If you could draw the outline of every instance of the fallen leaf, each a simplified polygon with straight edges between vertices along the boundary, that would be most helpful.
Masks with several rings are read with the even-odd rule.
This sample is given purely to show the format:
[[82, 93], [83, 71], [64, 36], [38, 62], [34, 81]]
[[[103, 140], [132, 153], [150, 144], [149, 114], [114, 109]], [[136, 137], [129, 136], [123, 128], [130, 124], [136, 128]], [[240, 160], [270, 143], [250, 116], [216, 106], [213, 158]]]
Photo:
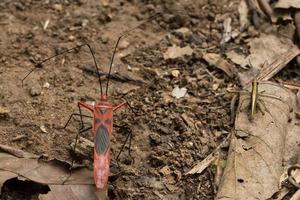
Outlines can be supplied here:
[[193, 49], [189, 46], [183, 47], [183, 48], [175, 46], [171, 46], [173, 47], [169, 47], [165, 53], [164, 52], [163, 56], [165, 60], [169, 59], [173, 59], [185, 56], [186, 55], [192, 55], [193, 51]]
[[[290, 108], [293, 104], [293, 100], [296, 96], [290, 91], [277, 84], [270, 82], [261, 82], [259, 86], [259, 91], [264, 91], [264, 95], [274, 96], [281, 99], [281, 100], [261, 96], [259, 97], [264, 103], [268, 111], [263, 115], [261, 112], [257, 111], [252, 122], [249, 121], [248, 110], [250, 93], [241, 93], [239, 108], [237, 112], [234, 129], [235, 133], [244, 132], [249, 136], [239, 137], [240, 134], [234, 134], [231, 141], [227, 163], [217, 196], [217, 199], [243, 199], [269, 199], [279, 188], [278, 181], [283, 171], [282, 162], [284, 155], [285, 139], [287, 135], [287, 127], [290, 126], [289, 120]], [[251, 87], [246, 89], [250, 91]]]
[[234, 68], [228, 61], [223, 58], [218, 54], [212, 53], [207, 53], [203, 55], [203, 59], [212, 66], [214, 66], [220, 69], [226, 73], [229, 77], [233, 77], [235, 73], [235, 69]]
[[[105, 191], [101, 191], [95, 187], [94, 183], [93, 172], [85, 168], [77, 168], [70, 173], [71, 164], [70, 163], [55, 159], [46, 162], [36, 159], [37, 155], [33, 156], [29, 153], [3, 145], [0, 145], [0, 149], [6, 152], [0, 152], [0, 189], [5, 181], [13, 178], [24, 179], [49, 186], [51, 190], [47, 195], [41, 195], [41, 200], [56, 199], [66, 200], [73, 199], [106, 199]], [[100, 192], [104, 193], [99, 196], [95, 194]]]
[[236, 53], [236, 52], [232, 50], [226, 53], [227, 58], [228, 58], [233, 62], [236, 64], [237, 64], [244, 69], [248, 69], [247, 68], [246, 66], [250, 64], [247, 61], [245, 56], [241, 54]]
[[100, 200], [109, 199], [105, 197], [108, 195], [103, 193], [102, 197], [98, 198], [97, 196], [97, 192], [98, 192], [96, 188], [89, 185], [49, 185], [51, 191], [50, 191], [46, 194], [39, 195], [39, 200], [52, 200], [56, 199], [63, 200], [69, 200], [73, 199], [80, 200]]
[[291, 40], [272, 34], [261, 34], [261, 36], [250, 41], [249, 46], [250, 44], [250, 55], [246, 58], [247, 62], [251, 62], [252, 66], [259, 69], [264, 66], [267, 66], [283, 54], [287, 52], [292, 48], [295, 47], [295, 46]]
[[180, 88], [177, 86], [176, 85], [172, 92], [172, 96], [176, 98], [177, 99], [179, 99], [185, 96], [187, 92], [187, 89], [185, 88]]
[[297, 8], [299, 9], [300, 7], [300, 1], [294, 0], [278, 0], [274, 5], [273, 7], [275, 8], [282, 9]]
[[[267, 35], [265, 34], [261, 34], [261, 37], [253, 39], [250, 43], [250, 55], [246, 58], [244, 62], [248, 62], [252, 68], [249, 69], [251, 72], [250, 74], [248, 71], [239, 74], [241, 84], [244, 86], [250, 83], [255, 76], [258, 81], [264, 80], [268, 80], [278, 73], [282, 68], [286, 66], [293, 58], [299, 55], [300, 51], [297, 46], [294, 45], [290, 39], [271, 34]], [[241, 59], [237, 59], [233, 61], [241, 61]], [[234, 55], [232, 52], [230, 56]], [[251, 73], [254, 72], [258, 74]]]
[[291, 198], [290, 200], [299, 200], [300, 198], [300, 190], [297, 190]]

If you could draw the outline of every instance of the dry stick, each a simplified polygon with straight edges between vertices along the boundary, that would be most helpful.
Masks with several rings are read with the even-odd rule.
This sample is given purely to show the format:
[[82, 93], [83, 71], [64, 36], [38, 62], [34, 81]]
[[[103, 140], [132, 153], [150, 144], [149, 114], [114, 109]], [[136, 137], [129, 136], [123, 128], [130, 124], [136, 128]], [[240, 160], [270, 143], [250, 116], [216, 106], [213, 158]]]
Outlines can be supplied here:
[[208, 167], [215, 159], [215, 155], [221, 148], [229, 139], [231, 137], [232, 133], [229, 133], [228, 135], [215, 150], [204, 159], [195, 166], [189, 171], [184, 175], [200, 173]]
[[12, 139], [11, 138], [11, 142], [19, 141], [20, 140], [27, 137], [27, 135], [25, 134], [20, 134], [22, 135], [17, 136]]

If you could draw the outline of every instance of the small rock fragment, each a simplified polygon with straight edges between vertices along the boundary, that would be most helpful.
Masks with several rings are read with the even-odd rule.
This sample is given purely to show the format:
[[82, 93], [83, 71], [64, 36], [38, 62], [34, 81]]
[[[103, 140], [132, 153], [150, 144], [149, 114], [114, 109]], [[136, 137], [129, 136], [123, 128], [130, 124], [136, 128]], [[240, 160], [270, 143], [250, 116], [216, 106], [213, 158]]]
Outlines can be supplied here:
[[193, 54], [193, 50], [190, 46], [186, 46], [182, 48], [177, 46], [171, 46], [173, 47], [169, 47], [165, 53], [164, 52], [163, 56], [165, 60], [169, 59], [173, 59], [185, 56], [186, 55], [191, 55]]
[[189, 38], [189, 42], [197, 45], [200, 45], [203, 41], [200, 37], [200, 36], [196, 34], [192, 34]]
[[212, 53], [207, 53], [203, 55], [203, 59], [212, 66], [214, 66], [220, 69], [226, 73], [229, 77], [233, 77], [235, 73], [235, 69], [234, 68], [228, 61], [223, 58], [218, 54]]
[[46, 82], [43, 84], [43, 88], [45, 88], [49, 89], [50, 85], [48, 82]]
[[71, 35], [68, 37], [69, 41], [74, 41], [75, 40], [75, 36]]
[[41, 93], [41, 87], [39, 86], [33, 86], [30, 90], [30, 94], [32, 97], [39, 96]]
[[58, 11], [62, 11], [63, 8], [61, 4], [54, 4], [53, 8]]
[[84, 27], [89, 23], [89, 20], [87, 19], [83, 19], [81, 23], [81, 26]]
[[185, 88], [180, 88], [177, 86], [173, 89], [172, 94], [172, 96], [178, 99], [184, 97], [186, 95], [187, 91], [187, 89]]
[[193, 142], [189, 141], [188, 143], [187, 141], [187, 146], [188, 148], [192, 148], [194, 146]]
[[10, 110], [8, 108], [0, 106], [0, 118], [2, 119], [3, 118], [4, 119], [8, 117], [9, 115]]
[[43, 133], [47, 133], [47, 131], [45, 125], [41, 125], [43, 126], [40, 126], [40, 128]]
[[118, 47], [120, 50], [125, 50], [123, 49], [129, 48], [127, 47], [131, 44], [126, 40], [121, 40], [121, 41]]
[[168, 167], [170, 166], [165, 166], [159, 170], [160, 173], [164, 175], [169, 175], [171, 172], [170, 168]]
[[180, 73], [180, 71], [178, 70], [172, 70], [171, 73], [173, 77], [178, 78], [178, 77]]
[[192, 33], [191, 30], [186, 27], [181, 27], [183, 28], [176, 29], [175, 32], [181, 34], [183, 34], [181, 35], [185, 38], [189, 37]]

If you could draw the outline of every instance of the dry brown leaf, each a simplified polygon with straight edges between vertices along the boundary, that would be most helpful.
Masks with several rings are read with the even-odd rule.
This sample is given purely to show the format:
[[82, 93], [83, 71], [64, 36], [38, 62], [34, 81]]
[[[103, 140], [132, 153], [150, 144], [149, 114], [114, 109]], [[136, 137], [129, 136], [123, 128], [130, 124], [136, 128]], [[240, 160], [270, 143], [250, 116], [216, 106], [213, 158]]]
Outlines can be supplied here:
[[[299, 158], [300, 147], [298, 144], [300, 143], [300, 139], [299, 137], [300, 133], [299, 124], [300, 119], [298, 119], [295, 113], [298, 112], [299, 108], [297, 108], [296, 98], [292, 100], [295, 101], [291, 104], [295, 106], [293, 106], [292, 113], [290, 114], [291, 118], [289, 126], [287, 126], [287, 134], [285, 144], [283, 161], [282, 163], [285, 168], [284, 172], [279, 182], [279, 186], [283, 182], [287, 180], [287, 170], [288, 166], [293, 165], [295, 164], [295, 160], [297, 160], [298, 165], [300, 161]], [[277, 199], [283, 199], [290, 191], [291, 190], [283, 185], [282, 185], [279, 191], [276, 192]], [[300, 181], [300, 170], [296, 170], [292, 172], [293, 176], [298, 184]], [[296, 193], [294, 196], [297, 197]]]
[[[43, 199], [97, 199], [94, 196], [98, 199], [105, 199], [107, 196], [101, 196], [99, 197], [94, 193], [95, 191], [100, 192], [95, 187], [94, 183], [93, 172], [85, 168], [78, 168], [72, 171], [71, 176], [69, 170], [70, 164], [66, 162], [55, 159], [48, 162], [44, 162], [32, 158], [37, 158], [38, 156], [30, 154], [26, 152], [3, 145], [0, 145], [0, 149], [6, 152], [0, 152], [0, 187], [7, 180], [13, 178], [20, 178], [25, 179], [42, 184], [49, 185], [51, 190], [46, 196], [45, 194]], [[86, 191], [84, 193], [78, 194], [77, 191]], [[53, 198], [58, 195], [59, 194], [59, 198]]]
[[235, 126], [235, 135], [233, 135], [230, 147], [228, 159], [223, 178], [217, 195], [217, 199], [246, 199], [269, 199], [279, 188], [278, 181], [283, 171], [282, 162], [284, 155], [284, 150], [286, 133], [286, 129], [289, 124], [290, 104], [291, 106], [295, 96], [292, 92], [276, 84], [268, 82], [261, 82], [259, 86], [259, 91], [266, 91], [262, 94], [274, 96], [282, 100], [265, 97], [260, 97], [268, 109], [263, 116], [261, 112], [255, 113], [254, 120], [250, 123], [248, 115], [249, 94], [242, 94], [240, 100], [241, 108], [236, 117]]
[[189, 46], [183, 47], [171, 46], [173, 47], [169, 47], [165, 53], [164, 52], [163, 56], [165, 60], [169, 59], [173, 59], [185, 56], [186, 55], [192, 55], [193, 51], [193, 49]]
[[[268, 80], [276, 74], [290, 62], [294, 58], [299, 55], [300, 51], [297, 46], [294, 45], [289, 39], [278, 36], [272, 34], [268, 35], [262, 34], [260, 38], [253, 39], [250, 43], [250, 51], [251, 53], [246, 59], [247, 62], [252, 64], [253, 68], [255, 68], [259, 74], [258, 75], [246, 72], [239, 74], [240, 82], [244, 86], [251, 82], [255, 75], [258, 81], [264, 80]], [[250, 69], [254, 72], [256, 70]]]
[[89, 186], [91, 185], [50, 185], [50, 189], [51, 191], [46, 194], [40, 195], [39, 194], [39, 199], [42, 200], [54, 200], [56, 199], [63, 200], [105, 200], [109, 198], [106, 198], [107, 194], [97, 195], [99, 191], [94, 187]]
[[298, 8], [299, 10], [300, 6], [300, 1], [296, 0], [278, 0], [274, 5], [273, 7], [276, 8], [285, 9], [294, 8]]
[[265, 65], [267, 66], [283, 54], [287, 52], [291, 49], [295, 47], [295, 46], [291, 40], [272, 34], [267, 35], [265, 34], [261, 34], [260, 38], [255, 38], [249, 43], [250, 47], [250, 54], [246, 59], [249, 63], [250, 61], [254, 68], [260, 68]]
[[239, 66], [245, 69], [247, 69], [246, 66], [249, 65], [249, 62], [247, 61], [245, 56], [237, 53], [236, 52], [232, 50], [232, 51], [227, 52], [226, 54], [227, 58], [228, 58], [233, 62], [239, 65], [241, 65]]
[[203, 59], [208, 63], [213, 66], [214, 66], [220, 69], [226, 73], [229, 77], [233, 77], [235, 73], [235, 70], [233, 66], [218, 54], [212, 53], [207, 53], [203, 55]]
[[295, 191], [297, 192], [292, 196], [290, 200], [299, 200], [300, 198], [300, 190], [297, 190], [299, 191]]

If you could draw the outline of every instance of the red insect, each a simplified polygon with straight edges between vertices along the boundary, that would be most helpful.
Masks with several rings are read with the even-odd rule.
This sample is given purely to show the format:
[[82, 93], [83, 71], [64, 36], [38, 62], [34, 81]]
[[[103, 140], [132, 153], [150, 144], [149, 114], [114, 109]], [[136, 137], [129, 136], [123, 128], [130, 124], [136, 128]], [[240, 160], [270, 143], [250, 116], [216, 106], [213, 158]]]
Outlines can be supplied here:
[[[114, 107], [109, 103], [108, 98], [107, 92], [111, 73], [112, 65], [117, 47], [122, 37], [126, 35], [131, 31], [137, 28], [146, 22], [150, 20], [161, 13], [152, 16], [142, 23], [126, 32], [118, 38], [112, 55], [108, 74], [108, 78], [106, 86], [106, 91], [103, 95], [102, 86], [99, 70], [94, 54], [89, 44], [83, 44], [67, 50], [48, 58], [37, 64], [35, 66], [22, 80], [22, 87], [25, 79], [36, 69], [41, 67], [43, 63], [57, 56], [67, 53], [84, 46], [87, 46], [89, 49], [93, 58], [100, 85], [100, 101], [95, 104], [94, 106], [81, 102], [78, 103], [79, 113], [72, 113], [64, 128], [66, 128], [73, 116], [80, 116], [81, 123], [81, 127], [76, 137], [74, 148], [74, 153], [75, 151], [77, 142], [79, 134], [91, 129], [94, 140], [95, 147], [94, 148], [94, 178], [97, 188], [103, 188], [107, 184], [110, 171], [109, 167], [110, 163], [110, 155], [111, 141], [113, 125], [113, 113], [127, 104], [132, 111], [134, 111], [127, 102], [122, 103]], [[92, 127], [84, 128], [83, 117], [93, 118], [93, 123]], [[129, 155], [130, 151], [131, 137], [132, 135], [130, 131], [117, 157], [117, 160], [126, 143], [129, 138]], [[83, 115], [81, 108], [85, 108], [92, 113], [93, 117], [87, 115]], [[72, 165], [72, 167], [74, 163], [74, 159]]]
[[[94, 54], [89, 44], [80, 45], [62, 52], [46, 59], [36, 65], [36, 66], [41, 67], [42, 63], [62, 54], [70, 52], [75, 49], [79, 48], [86, 45], [89, 49], [92, 55], [98, 76], [100, 87], [100, 101], [95, 104], [95, 106], [89, 105], [83, 102], [78, 102], [79, 113], [75, 113], [71, 114], [69, 119], [64, 127], [66, 128], [73, 116], [80, 116], [81, 123], [81, 127], [76, 137], [75, 143], [73, 151], [75, 152], [77, 142], [79, 134], [87, 131], [92, 129], [92, 133], [94, 140], [94, 177], [95, 183], [97, 188], [104, 188], [107, 183], [110, 172], [110, 155], [111, 141], [113, 126], [113, 113], [124, 106], [128, 102], [124, 102], [114, 107], [109, 103], [107, 94], [112, 65], [116, 49], [118, 45], [120, 40], [124, 35], [119, 37], [119, 38], [115, 46], [109, 70], [108, 77], [105, 94], [103, 94], [102, 87], [99, 70]], [[84, 108], [91, 112], [93, 116], [93, 123], [92, 127], [84, 128], [83, 117], [92, 118], [87, 115], [83, 115], [81, 108]], [[117, 157], [118, 158], [121, 152], [129, 138], [131, 139], [131, 131], [127, 136], [125, 142], [122, 147]], [[37, 68], [34, 68], [23, 78], [22, 83], [23, 87], [23, 81]], [[72, 160], [72, 168], [74, 164], [74, 160]]]

